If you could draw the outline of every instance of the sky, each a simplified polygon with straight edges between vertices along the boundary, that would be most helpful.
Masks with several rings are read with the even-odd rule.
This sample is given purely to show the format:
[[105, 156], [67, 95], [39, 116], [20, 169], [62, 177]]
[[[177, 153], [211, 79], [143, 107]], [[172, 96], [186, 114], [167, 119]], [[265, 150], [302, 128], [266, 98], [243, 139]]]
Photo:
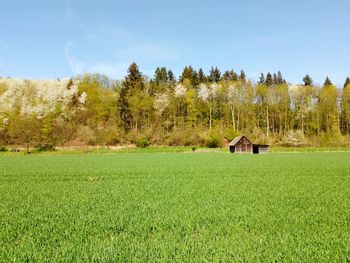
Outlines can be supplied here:
[[336, 85], [342, 85], [346, 77], [350, 75], [350, 23], [349, 16], [350, 0], [191, 0], [65, 0], [0, 0], [1, 13], [0, 18], [0, 76], [34, 79], [43, 78], [61, 78], [86, 73], [101, 73], [118, 80], [124, 77], [130, 64], [136, 62], [143, 73], [152, 77], [157, 66], [171, 68], [178, 76], [185, 65], [191, 65], [195, 68], [202, 67], [207, 73], [212, 66], [217, 66], [223, 71], [227, 69], [244, 70], [249, 78], [256, 81], [261, 73], [281, 71], [286, 80], [292, 83], [300, 83], [305, 74], [310, 74], [316, 83], [322, 83], [327, 75]]

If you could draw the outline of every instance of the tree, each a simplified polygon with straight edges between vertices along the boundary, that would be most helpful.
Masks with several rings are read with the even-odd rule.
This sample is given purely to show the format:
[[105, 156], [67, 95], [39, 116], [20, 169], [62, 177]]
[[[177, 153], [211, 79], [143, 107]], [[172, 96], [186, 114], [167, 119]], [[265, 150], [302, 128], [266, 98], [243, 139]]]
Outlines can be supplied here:
[[264, 73], [261, 73], [260, 77], [259, 78], [258, 84], [265, 84], [265, 78]]
[[168, 77], [168, 81], [169, 83], [173, 83], [176, 82], [176, 78], [172, 70], [170, 68], [167, 73]]
[[277, 84], [282, 84], [286, 82], [283, 78], [282, 73], [279, 71], [278, 70], [277, 77]]
[[220, 70], [216, 67], [211, 67], [211, 68], [208, 79], [209, 79], [209, 82], [214, 83], [215, 83], [219, 82], [221, 78], [221, 74]]
[[274, 85], [278, 85], [279, 83], [278, 84], [277, 74], [275, 73], [273, 73], [273, 78], [272, 82]]
[[343, 88], [346, 88], [349, 84], [350, 86], [350, 78], [348, 77], [347, 77], [343, 86]]
[[345, 134], [349, 135], [350, 133], [350, 79], [348, 78], [347, 78], [342, 92], [341, 107], [341, 130], [343, 134]]
[[313, 81], [311, 77], [309, 76], [311, 75], [305, 75], [303, 79], [304, 85], [305, 86], [312, 86], [313, 85]]
[[324, 85], [319, 91], [319, 99], [320, 121], [320, 125], [322, 130], [328, 133], [332, 132], [336, 132], [339, 131], [339, 125], [337, 103], [337, 92], [335, 86], [332, 85], [330, 81], [327, 76], [327, 78]]
[[209, 86], [205, 84], [201, 84], [199, 87], [199, 89], [198, 96], [205, 102], [209, 102], [209, 129], [211, 132], [212, 128], [212, 119], [213, 103], [214, 99], [216, 96], [217, 91], [219, 87], [219, 85], [215, 83], [213, 83], [209, 85]]
[[331, 81], [328, 76], [327, 76], [325, 81], [323, 85], [324, 87], [333, 85]]
[[18, 143], [20, 144], [24, 144], [26, 147], [26, 152], [29, 153], [30, 151], [30, 147], [35, 145], [39, 140], [40, 136], [40, 123], [36, 116], [32, 115], [24, 115], [26, 116], [14, 115], [9, 125], [8, 131], [10, 136]]
[[239, 81], [242, 83], [246, 83], [246, 75], [244, 71], [242, 70], [241, 69], [239, 77]]
[[130, 109], [130, 105], [129, 100], [132, 95], [137, 92], [144, 90], [144, 80], [141, 73], [138, 68], [137, 64], [135, 62], [130, 65], [128, 70], [128, 74], [125, 78], [122, 84], [118, 101], [121, 123], [125, 131], [129, 131], [131, 128], [133, 117]]
[[204, 73], [202, 69], [203, 68], [199, 68], [198, 73], [198, 81], [199, 85], [201, 83], [205, 83], [207, 82], [207, 78]]
[[266, 76], [265, 84], [269, 87], [270, 86], [273, 84], [273, 80], [272, 76], [270, 72], [268, 72]]
[[223, 79], [229, 81], [236, 81], [238, 80], [238, 76], [237, 73], [236, 73], [232, 70], [228, 70], [226, 71], [225, 71], [223, 75]]
[[154, 81], [157, 84], [163, 83], [167, 83], [168, 81], [168, 74], [166, 68], [164, 67], [160, 68], [158, 66], [155, 72]]
[[187, 79], [191, 81], [191, 84], [194, 80], [194, 76], [195, 74], [193, 69], [192, 66], [186, 66], [183, 70], [183, 71], [179, 79], [182, 83]]

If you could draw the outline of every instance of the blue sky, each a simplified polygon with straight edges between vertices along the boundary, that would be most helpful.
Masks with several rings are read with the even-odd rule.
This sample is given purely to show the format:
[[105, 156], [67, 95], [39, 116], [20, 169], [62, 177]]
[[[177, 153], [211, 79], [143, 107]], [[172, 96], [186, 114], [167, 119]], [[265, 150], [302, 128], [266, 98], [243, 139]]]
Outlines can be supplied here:
[[60, 78], [86, 72], [96, 72], [105, 74], [113, 78], [122, 78], [131, 62], [136, 61], [144, 73], [151, 76], [158, 65], [172, 68], [177, 75], [185, 65], [191, 65], [196, 68], [201, 67], [207, 72], [213, 64], [223, 70], [232, 68], [238, 71], [243, 68], [250, 79], [257, 80], [261, 72], [280, 70], [288, 81], [298, 83], [307, 72], [317, 82], [322, 84], [327, 74], [335, 84], [342, 84], [350, 72], [350, 23], [349, 16], [350, 0], [238, 0], [179, 0], [175, 1], [147, 0], [120, 1], [100, 0], [0, 0], [1, 11], [0, 20], [0, 76], [8, 76], [24, 78]]

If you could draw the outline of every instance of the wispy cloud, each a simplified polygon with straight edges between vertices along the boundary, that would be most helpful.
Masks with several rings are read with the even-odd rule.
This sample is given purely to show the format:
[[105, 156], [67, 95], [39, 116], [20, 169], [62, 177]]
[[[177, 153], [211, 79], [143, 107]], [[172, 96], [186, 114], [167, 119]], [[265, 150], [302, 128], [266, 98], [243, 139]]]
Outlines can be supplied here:
[[[157, 42], [146, 40], [134, 35], [119, 27], [105, 26], [88, 26], [80, 23], [79, 27], [86, 39], [86, 40], [79, 42], [68, 41], [65, 46], [65, 52], [66, 58], [74, 75], [85, 73], [99, 73], [107, 75], [114, 78], [120, 78], [125, 76], [128, 67], [131, 62], [135, 61], [140, 64], [147, 64], [155, 62], [161, 62], [180, 60], [182, 51], [177, 47], [171, 43]], [[141, 68], [145, 74], [152, 73], [154, 69]], [[82, 50], [86, 51], [91, 49], [91, 53], [86, 53], [82, 58]], [[100, 53], [100, 57], [96, 58], [96, 52]]]
[[77, 61], [75, 57], [71, 54], [72, 48], [74, 47], [75, 43], [72, 41], [68, 42], [67, 42], [65, 46], [65, 52], [66, 58], [74, 75], [81, 74], [82, 72], [82, 68], [84, 68], [84, 64], [80, 62]]
[[127, 70], [129, 65], [128, 63], [107, 63], [102, 61], [100, 62], [88, 62], [81, 60], [77, 58], [71, 54], [76, 44], [72, 41], [66, 43], [65, 50], [66, 58], [71, 69], [73, 75], [77, 75], [87, 73], [97, 73], [106, 75], [112, 78], [122, 78]]

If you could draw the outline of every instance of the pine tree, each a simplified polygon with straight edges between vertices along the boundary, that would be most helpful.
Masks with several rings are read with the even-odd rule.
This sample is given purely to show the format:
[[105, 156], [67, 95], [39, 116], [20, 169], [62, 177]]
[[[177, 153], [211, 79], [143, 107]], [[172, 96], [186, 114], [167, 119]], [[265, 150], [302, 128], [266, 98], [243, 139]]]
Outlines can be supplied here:
[[242, 70], [241, 69], [239, 77], [239, 81], [243, 83], [246, 83], [246, 75], [244, 71]]
[[221, 77], [221, 73], [219, 69], [216, 66], [215, 68], [213, 67], [212, 66], [209, 74], [209, 78], [208, 76], [210, 82], [214, 83], [215, 81], [215, 83], [219, 81], [220, 81]]
[[125, 131], [129, 131], [131, 127], [132, 121], [133, 120], [132, 115], [130, 108], [129, 101], [129, 97], [134, 93], [138, 91], [144, 91], [144, 80], [141, 73], [138, 68], [137, 64], [135, 62], [130, 65], [128, 70], [128, 74], [123, 81], [118, 102], [119, 109], [122, 127], [123, 127]]
[[274, 72], [273, 77], [272, 83], [275, 85], [279, 84], [277, 78], [277, 74], [275, 73]]
[[166, 68], [164, 67], [160, 68], [158, 66], [155, 72], [154, 81], [157, 85], [161, 83], [167, 83], [168, 81], [168, 76]]
[[281, 72], [279, 71], [278, 70], [277, 77], [277, 84], [281, 84], [285, 83], [285, 80], [284, 80]]
[[235, 72], [233, 72], [232, 79], [232, 81], [238, 81], [238, 74]]
[[272, 76], [270, 72], [268, 72], [266, 76], [265, 84], [268, 86], [270, 86], [274, 83], [273, 82]]
[[238, 77], [236, 73], [232, 70], [226, 70], [223, 75], [223, 79], [225, 80], [232, 81], [237, 81], [238, 79]]
[[167, 73], [168, 77], [168, 82], [173, 83], [176, 81], [176, 78], [172, 70], [170, 68]]
[[312, 86], [313, 85], [313, 81], [311, 77], [309, 76], [311, 75], [305, 75], [303, 79], [304, 85], [305, 86]]
[[260, 77], [259, 78], [258, 84], [264, 84], [265, 82], [265, 78], [264, 73], [261, 73]]
[[183, 71], [180, 77], [180, 82], [182, 82], [183, 83], [185, 79], [187, 79], [191, 81], [192, 84], [193, 80], [195, 74], [193, 69], [192, 66], [186, 66], [183, 70]]
[[331, 81], [328, 76], [327, 76], [325, 81], [323, 85], [323, 86], [327, 87], [325, 86], [329, 86], [333, 85]]
[[207, 82], [207, 78], [204, 73], [202, 69], [203, 68], [199, 68], [198, 73], [198, 81], [199, 83], [203, 83]]
[[350, 86], [350, 78], [348, 77], [347, 77], [343, 87], [346, 88], [349, 84]]

